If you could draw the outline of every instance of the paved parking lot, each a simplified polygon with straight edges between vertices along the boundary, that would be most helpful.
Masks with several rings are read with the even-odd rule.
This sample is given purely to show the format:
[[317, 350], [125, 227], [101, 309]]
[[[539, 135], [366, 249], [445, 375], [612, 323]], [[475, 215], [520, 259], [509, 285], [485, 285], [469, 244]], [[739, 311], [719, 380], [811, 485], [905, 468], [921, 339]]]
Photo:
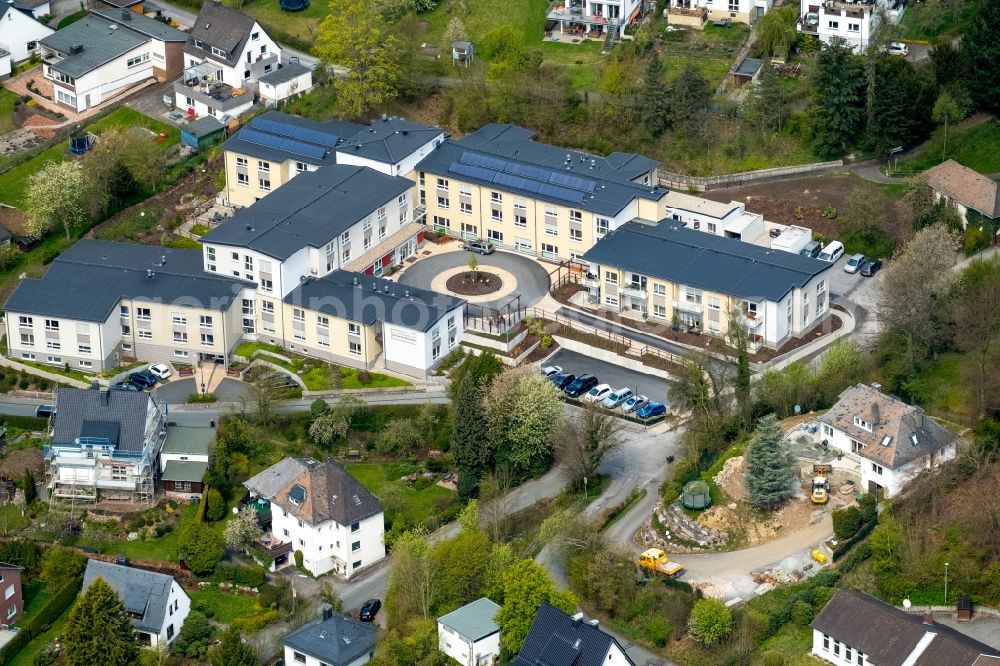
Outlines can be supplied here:
[[600, 382], [609, 384], [614, 388], [629, 387], [635, 392], [648, 396], [650, 400], [661, 401], [666, 401], [668, 389], [668, 385], [665, 379], [654, 375], [647, 374], [595, 359], [569, 350], [561, 349], [546, 361], [544, 365], [559, 365], [566, 371], [577, 375], [589, 373], [596, 375]]
[[843, 268], [850, 256], [845, 254], [836, 264], [830, 279], [830, 287], [832, 300], [838, 297], [848, 300], [858, 308], [853, 311], [857, 322], [857, 326], [852, 337], [860, 342], [865, 343], [877, 336], [879, 331], [876, 319], [874, 315], [880, 293], [882, 281], [882, 272], [877, 273], [874, 278], [866, 278], [859, 273], [849, 274], [844, 272]]

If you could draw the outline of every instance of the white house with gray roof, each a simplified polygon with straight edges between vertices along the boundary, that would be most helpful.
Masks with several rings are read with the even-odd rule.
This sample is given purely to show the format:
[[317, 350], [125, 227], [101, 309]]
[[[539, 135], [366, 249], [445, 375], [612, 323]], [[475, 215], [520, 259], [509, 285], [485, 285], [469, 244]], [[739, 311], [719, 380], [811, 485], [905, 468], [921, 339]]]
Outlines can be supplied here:
[[440, 650], [463, 666], [486, 666], [494, 663], [500, 654], [500, 629], [494, 618], [500, 609], [499, 605], [486, 597], [482, 597], [437, 619]]
[[[32, 55], [38, 52], [38, 41], [53, 34], [53, 30], [35, 19], [39, 14], [33, 14], [29, 9], [21, 9], [15, 2], [0, 2], [0, 50], [8, 53], [9, 63], [15, 64], [28, 59]], [[0, 69], [0, 77], [5, 73]], [[10, 73], [9, 69], [6, 74]]]
[[47, 487], [54, 500], [95, 501], [99, 498], [133, 501], [150, 504], [154, 501], [155, 481], [159, 474], [158, 458], [166, 438], [167, 428], [161, 407], [150, 393], [92, 389], [60, 388], [57, 393], [50, 440], [43, 448]]
[[413, 172], [419, 162], [446, 139], [442, 128], [423, 125], [400, 118], [383, 115], [382, 119], [373, 121], [370, 125], [337, 147], [337, 163], [342, 164], [364, 166], [392, 176], [408, 176]]
[[191, 601], [188, 595], [172, 576], [91, 559], [87, 563], [83, 584], [84, 591], [99, 578], [103, 579], [120, 597], [136, 631], [141, 644], [151, 648], [158, 648], [163, 645], [169, 645], [177, 636], [191, 608]]
[[144, 16], [125, 10], [128, 16], [110, 10], [95, 12], [40, 40], [44, 76], [53, 82], [55, 101], [78, 112], [97, 106], [144, 81], [166, 72], [168, 56], [173, 59], [180, 44], [186, 40], [186, 34], [167, 25]]
[[306, 666], [359, 666], [367, 662], [373, 657], [377, 636], [377, 628], [371, 623], [363, 623], [335, 612], [328, 606], [324, 606], [319, 618], [287, 634], [282, 640], [285, 664], [292, 666], [299, 664]]

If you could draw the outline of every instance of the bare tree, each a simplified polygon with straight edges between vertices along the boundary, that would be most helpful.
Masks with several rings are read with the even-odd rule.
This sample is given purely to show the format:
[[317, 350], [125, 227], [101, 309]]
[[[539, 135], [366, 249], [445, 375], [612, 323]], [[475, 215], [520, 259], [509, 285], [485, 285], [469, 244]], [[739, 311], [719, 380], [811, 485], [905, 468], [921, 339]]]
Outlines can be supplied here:
[[478, 502], [481, 524], [493, 543], [497, 544], [505, 542], [509, 534], [510, 506], [508, 495], [512, 487], [511, 476], [506, 468], [502, 467], [489, 474], [480, 481]]
[[288, 380], [280, 373], [265, 367], [255, 367], [246, 373], [246, 382], [253, 390], [253, 402], [258, 420], [263, 425], [268, 425], [274, 420], [276, 403], [280, 398], [281, 391], [287, 386]]
[[557, 436], [557, 446], [563, 461], [568, 468], [571, 480], [576, 487], [583, 486], [584, 479], [592, 479], [596, 478], [600, 464], [607, 454], [619, 448], [622, 444], [622, 421], [594, 403], [586, 403], [578, 415], [565, 421]]
[[965, 352], [973, 363], [972, 383], [975, 388], [979, 417], [984, 416], [993, 402], [998, 383], [997, 368], [1000, 349], [1000, 257], [995, 256], [987, 261], [975, 261], [963, 272], [956, 285], [952, 299], [955, 340], [960, 349]]

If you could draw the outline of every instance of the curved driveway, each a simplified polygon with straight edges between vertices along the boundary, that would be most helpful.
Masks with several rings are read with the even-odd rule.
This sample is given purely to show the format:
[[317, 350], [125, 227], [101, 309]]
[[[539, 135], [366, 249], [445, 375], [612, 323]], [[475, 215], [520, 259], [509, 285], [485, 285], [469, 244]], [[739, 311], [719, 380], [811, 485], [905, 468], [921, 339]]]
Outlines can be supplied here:
[[[482, 307], [496, 309], [520, 296], [522, 306], [534, 305], [547, 294], [549, 286], [549, 279], [546, 271], [540, 264], [527, 257], [509, 252], [497, 251], [490, 255], [476, 255], [480, 269], [488, 271], [491, 266], [505, 270], [514, 275], [517, 281], [517, 287], [515, 292], [494, 301], [479, 303]], [[430, 290], [433, 279], [443, 271], [467, 265], [471, 253], [464, 251], [452, 251], [425, 257], [407, 268], [399, 279], [399, 283], [423, 289]]]

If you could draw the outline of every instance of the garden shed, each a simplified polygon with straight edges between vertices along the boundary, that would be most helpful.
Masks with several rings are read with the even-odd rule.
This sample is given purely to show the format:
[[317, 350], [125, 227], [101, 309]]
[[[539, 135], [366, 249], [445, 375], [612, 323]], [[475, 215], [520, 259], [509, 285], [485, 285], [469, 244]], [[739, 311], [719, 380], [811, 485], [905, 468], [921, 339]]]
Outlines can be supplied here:
[[213, 116], [206, 116], [185, 124], [180, 127], [181, 144], [198, 149], [204, 149], [221, 142], [225, 137], [225, 126]]
[[704, 481], [700, 480], [694, 480], [685, 485], [682, 494], [682, 502], [685, 507], [698, 510], [708, 508], [712, 503], [710, 491], [708, 484]]
[[460, 40], [452, 42], [452, 54], [453, 64], [457, 65], [462, 64], [467, 68], [474, 58], [474, 47], [473, 42], [464, 40]]

